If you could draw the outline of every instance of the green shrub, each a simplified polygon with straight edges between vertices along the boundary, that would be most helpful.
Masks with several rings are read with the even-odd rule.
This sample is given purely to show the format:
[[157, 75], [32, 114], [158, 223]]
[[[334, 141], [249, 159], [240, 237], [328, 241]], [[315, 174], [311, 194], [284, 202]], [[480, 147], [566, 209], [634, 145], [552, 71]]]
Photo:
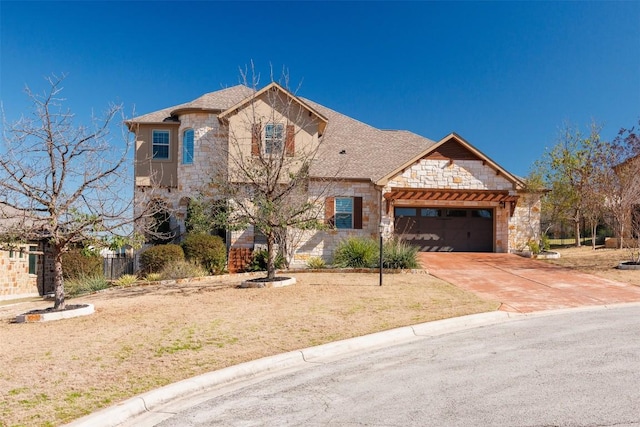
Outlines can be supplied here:
[[326, 267], [326, 263], [325, 262], [322, 258], [318, 257], [312, 257], [308, 259], [307, 264], [308, 268], [313, 269], [322, 269]]
[[337, 247], [334, 253], [334, 265], [343, 268], [371, 268], [379, 265], [379, 245], [373, 238], [355, 237], [350, 237], [340, 242]]
[[[251, 261], [244, 270], [246, 271], [267, 271], [268, 251], [264, 249], [253, 251]], [[276, 253], [275, 264], [275, 269], [281, 269], [285, 264], [285, 259], [280, 253]]]
[[68, 297], [74, 297], [85, 294], [108, 288], [109, 284], [102, 274], [97, 275], [77, 277], [72, 279], [66, 280], [64, 284], [65, 288], [65, 292]]
[[417, 259], [418, 247], [410, 245], [399, 239], [391, 239], [384, 243], [383, 248], [383, 268], [404, 269], [414, 269], [419, 267], [419, 263]]
[[186, 259], [199, 264], [206, 269], [212, 274], [221, 274], [224, 272], [226, 263], [226, 246], [223, 241], [219, 236], [215, 236], [204, 234], [189, 234], [186, 238], [182, 245]]
[[138, 278], [136, 275], [132, 275], [127, 274], [123, 275], [115, 281], [112, 283], [116, 286], [130, 286], [137, 282]]
[[160, 272], [167, 264], [180, 261], [185, 261], [183, 249], [179, 245], [171, 244], [167, 244], [165, 245], [161, 245], [153, 246], [141, 254], [139, 260], [142, 272], [146, 274]]
[[88, 276], [97, 276], [103, 274], [103, 258], [97, 253], [90, 252], [74, 249], [68, 252], [67, 252], [62, 255], [63, 276], [66, 279], [75, 279], [84, 278]]
[[210, 274], [206, 269], [195, 263], [184, 260], [179, 261], [166, 264], [160, 273], [163, 280], [182, 279], [182, 278], [201, 277], [207, 276]]

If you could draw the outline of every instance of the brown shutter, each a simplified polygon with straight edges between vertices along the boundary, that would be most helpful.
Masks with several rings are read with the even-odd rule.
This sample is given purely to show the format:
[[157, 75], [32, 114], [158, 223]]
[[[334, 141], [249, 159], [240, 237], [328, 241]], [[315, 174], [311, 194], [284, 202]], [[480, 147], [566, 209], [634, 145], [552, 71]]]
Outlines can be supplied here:
[[257, 157], [260, 153], [261, 128], [261, 123], [254, 123], [256, 124], [252, 124], [252, 133], [251, 150], [251, 154]]
[[362, 216], [362, 197], [353, 197], [353, 225], [354, 229], [362, 229], [363, 225]]
[[286, 128], [285, 147], [286, 151], [286, 155], [290, 157], [294, 156], [295, 152], [295, 126], [293, 125], [287, 125]]
[[335, 208], [334, 197], [326, 197], [325, 200], [325, 222], [328, 226], [333, 228], [335, 224]]

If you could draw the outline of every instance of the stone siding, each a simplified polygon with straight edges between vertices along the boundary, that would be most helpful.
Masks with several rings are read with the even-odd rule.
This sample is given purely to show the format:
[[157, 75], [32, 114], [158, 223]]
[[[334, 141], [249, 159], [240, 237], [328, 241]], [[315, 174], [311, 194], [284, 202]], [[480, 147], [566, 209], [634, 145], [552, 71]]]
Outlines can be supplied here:
[[29, 274], [29, 263], [28, 246], [23, 246], [21, 252], [19, 249], [11, 252], [4, 250], [0, 250], [0, 300], [7, 299], [11, 299], [38, 295], [37, 280], [37, 275], [33, 275]]
[[540, 227], [540, 220], [541, 204], [540, 195], [536, 193], [521, 193], [520, 198], [514, 210], [514, 214], [509, 220], [509, 248], [511, 252], [518, 251], [523, 251], [530, 240], [539, 241], [541, 232]]
[[388, 182], [387, 187], [416, 188], [471, 189], [512, 190], [514, 185], [503, 176], [497, 174], [495, 170], [481, 161], [471, 160], [456, 160], [452, 162], [445, 160], [422, 159], [417, 163], [411, 166]]
[[[377, 237], [380, 220], [379, 200], [380, 194], [373, 184], [369, 182], [341, 181], [334, 184], [329, 191], [324, 194], [322, 198], [329, 197], [362, 197], [362, 229], [334, 229], [315, 231], [309, 231], [301, 233], [298, 247], [295, 253], [293, 263], [297, 265], [303, 265], [310, 257], [320, 257], [328, 262], [332, 262], [334, 252], [338, 244], [343, 240], [349, 237]], [[322, 190], [317, 187], [310, 186], [310, 195]]]

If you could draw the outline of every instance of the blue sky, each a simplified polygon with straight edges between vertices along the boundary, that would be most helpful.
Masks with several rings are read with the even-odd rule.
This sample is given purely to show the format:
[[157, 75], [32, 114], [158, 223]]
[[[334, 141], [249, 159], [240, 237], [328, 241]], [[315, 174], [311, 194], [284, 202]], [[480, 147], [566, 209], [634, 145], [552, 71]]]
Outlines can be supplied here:
[[0, 2], [0, 96], [8, 119], [27, 111], [28, 103], [23, 93], [25, 84], [38, 91], [47, 88], [42, 77], [55, 73], [68, 73], [64, 94], [79, 119], [86, 118], [92, 110], [101, 111], [111, 102], [122, 102], [129, 113], [143, 114], [194, 99], [204, 93], [239, 83], [239, 69], [253, 61], [262, 75], [262, 84], [268, 83], [270, 63], [277, 72], [287, 66], [293, 86], [301, 85], [298, 94], [376, 127], [386, 129], [406, 129], [435, 140], [454, 131], [514, 174], [526, 175], [533, 161], [555, 142], [559, 128], [566, 122], [585, 128], [592, 119], [604, 125], [603, 137], [612, 139], [620, 128], [634, 126], [640, 117], [640, 2], [285, 2], [63, 2]]

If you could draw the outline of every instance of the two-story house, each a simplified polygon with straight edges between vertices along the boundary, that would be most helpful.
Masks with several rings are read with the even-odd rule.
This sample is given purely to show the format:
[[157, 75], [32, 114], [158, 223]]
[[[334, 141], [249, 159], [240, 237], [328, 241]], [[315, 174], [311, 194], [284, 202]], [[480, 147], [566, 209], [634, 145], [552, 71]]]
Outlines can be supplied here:
[[[526, 191], [523, 181], [500, 166], [460, 136], [452, 133], [437, 141], [406, 131], [377, 129], [310, 100], [298, 97], [276, 83], [271, 83], [259, 91], [240, 85], [206, 94], [192, 101], [137, 117], [127, 123], [136, 138], [135, 167], [135, 197], [142, 200], [151, 191], [167, 205], [172, 213], [170, 224], [177, 234], [184, 232], [187, 206], [217, 172], [228, 173], [229, 179], [233, 176], [230, 155], [235, 145], [241, 154], [233, 159], [259, 154], [256, 150], [284, 150], [293, 158], [303, 152], [315, 151], [310, 174], [313, 182], [332, 182], [330, 193], [323, 195], [324, 210], [329, 228], [310, 232], [296, 248], [295, 261], [303, 262], [311, 256], [319, 256], [330, 261], [337, 243], [349, 235], [378, 236], [380, 226], [385, 237], [400, 236], [423, 251], [469, 251], [508, 252], [522, 250], [530, 240], [539, 238], [540, 194]], [[252, 248], [261, 234], [250, 229], [228, 233], [227, 243], [230, 249]], [[269, 95], [275, 93], [287, 102], [280, 103], [267, 102]]]

